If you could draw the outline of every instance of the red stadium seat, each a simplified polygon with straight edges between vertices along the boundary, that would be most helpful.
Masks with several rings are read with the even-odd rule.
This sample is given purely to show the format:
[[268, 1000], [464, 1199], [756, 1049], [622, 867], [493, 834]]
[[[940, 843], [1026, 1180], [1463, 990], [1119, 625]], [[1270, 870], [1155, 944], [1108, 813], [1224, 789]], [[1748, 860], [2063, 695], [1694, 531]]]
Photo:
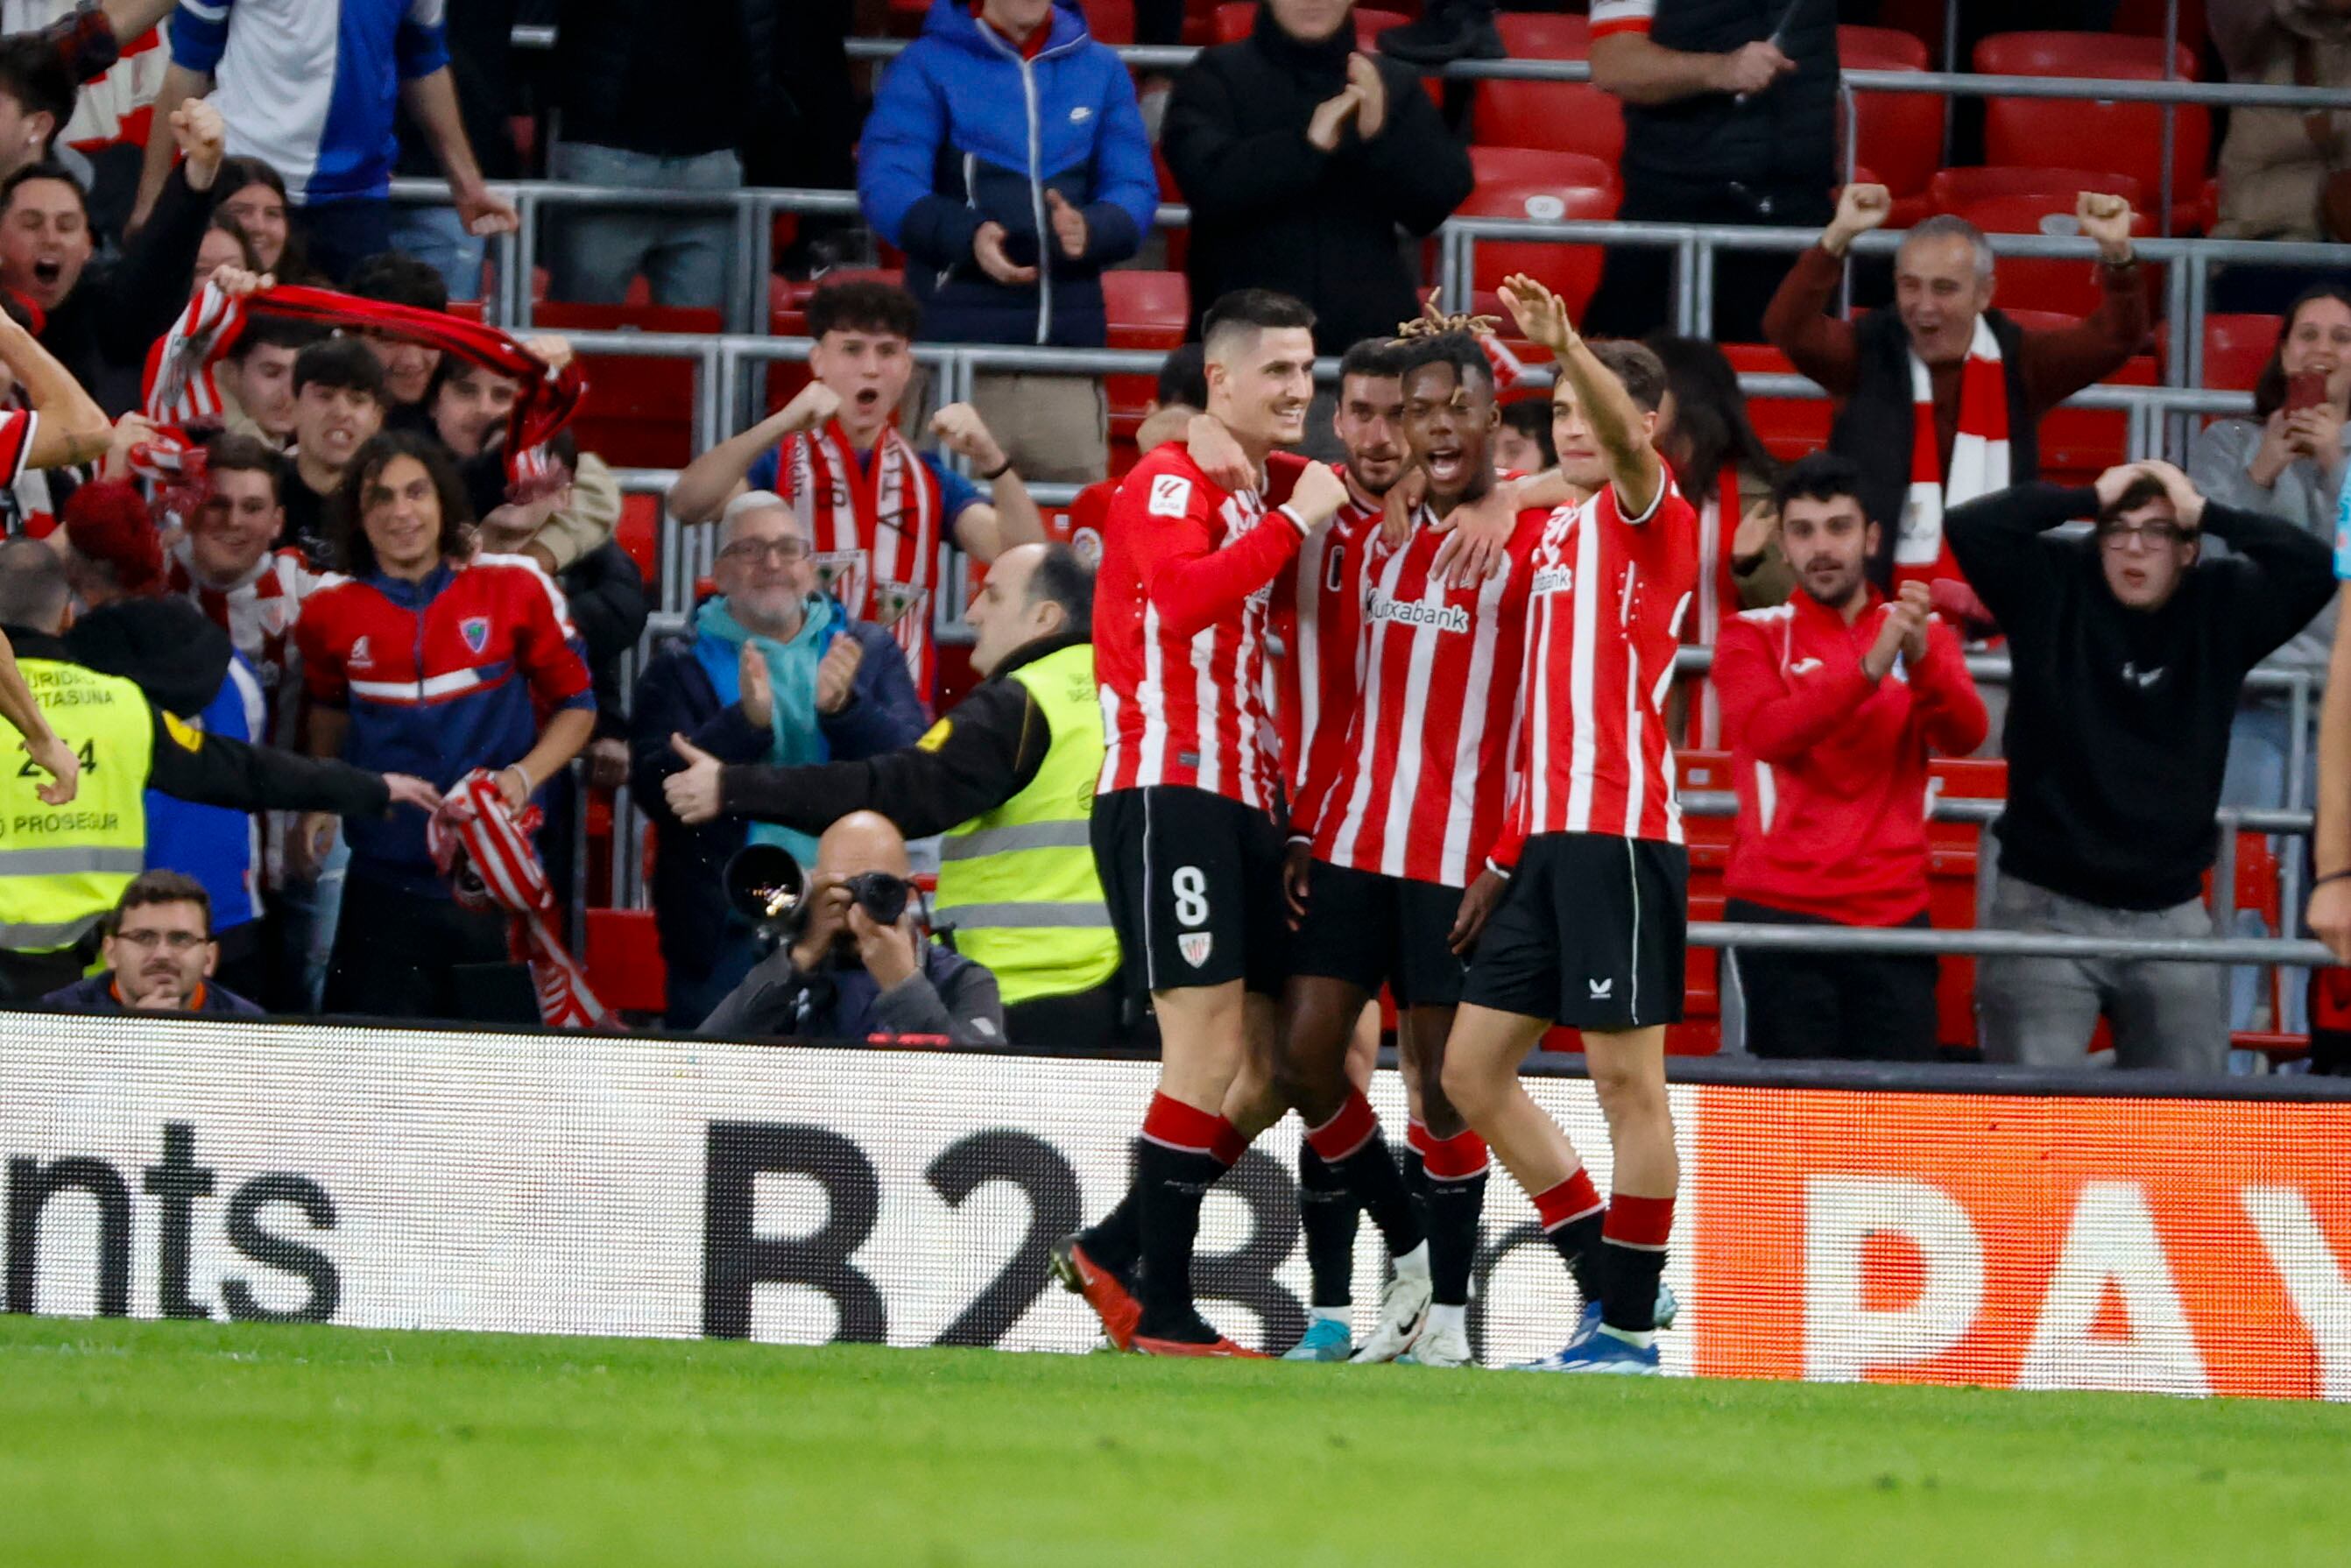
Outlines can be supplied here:
[[[2158, 200], [2168, 201], [2175, 210], [2174, 227], [2189, 227], [2210, 158], [2210, 113], [2201, 106], [2179, 106], [2174, 110], [2176, 132], [2172, 185], [2165, 192], [2161, 172], [2163, 105], [2098, 100], [1993, 98], [1986, 100], [1986, 162], [2011, 165], [2045, 165], [2052, 149], [2065, 148], [2068, 161], [2133, 175]], [[2159, 80], [2165, 76], [2163, 47], [2160, 40], [2089, 33], [2022, 32], [1987, 37], [1974, 49], [1974, 69], [1993, 74]], [[2179, 78], [2193, 79], [2198, 72], [2194, 52], [2182, 47], [2174, 60]]]
[[[1898, 210], [1901, 204], [1919, 198], [1941, 161], [1947, 99], [1932, 94], [1864, 91], [1855, 94], [1855, 133], [1854, 153], [1857, 162], [1867, 164], [1897, 202], [1896, 225], [1906, 225], [1912, 214]], [[1927, 68], [1926, 47], [1911, 35], [1887, 28], [1845, 26], [1838, 27], [1839, 61], [1843, 68], [1923, 72]]]
[[[2120, 0], [2109, 23], [2111, 32], [2158, 39], [2165, 35], [2169, 0]], [[2199, 54], [2208, 34], [2205, 0], [2177, 0], [2177, 37], [2183, 47]]]
[[659, 497], [643, 493], [624, 494], [621, 517], [615, 528], [614, 539], [635, 563], [648, 588], [655, 584], [658, 578], [660, 528], [662, 525], [662, 506]]
[[[1480, 146], [1536, 148], [1582, 153], [1597, 158], [1614, 171], [1621, 161], [1625, 134], [1619, 100], [1589, 83], [1487, 80], [1477, 83], [1472, 108], [1472, 141]], [[1588, 17], [1511, 13], [1496, 18], [1507, 48], [1513, 58], [1578, 60], [1588, 58]]]
[[[1785, 463], [1825, 447], [1833, 421], [1832, 404], [1823, 398], [1778, 398], [1751, 396], [1747, 400], [1750, 421], [1773, 456]], [[1793, 366], [1777, 349], [1763, 345], [1723, 344], [1722, 349], [1735, 371], [1744, 374], [1792, 374]]]
[[[1181, 272], [1114, 269], [1102, 275], [1108, 329], [1107, 344], [1112, 349], [1168, 350], [1182, 343], [1189, 311], [1188, 282]], [[1103, 377], [1113, 436], [1131, 441], [1155, 391], [1156, 376], [1151, 373], [1118, 373]]]
[[[580, 361], [589, 391], [574, 426], [580, 449], [596, 453], [616, 467], [681, 467], [695, 455], [695, 364], [687, 360], [603, 355], [582, 351]], [[601, 306], [549, 302], [535, 309], [534, 328], [551, 332], [603, 332], [631, 330], [656, 333], [716, 334], [722, 329], [716, 309], [643, 306]]]
[[1083, 0], [1082, 9], [1091, 35], [1099, 41], [1116, 46], [1130, 45], [1135, 43], [1135, 18], [1134, 0]]
[[[1997, 300], [2003, 308], [2048, 311], [2085, 318], [2096, 308], [2102, 296], [2093, 260], [2005, 257], [1996, 260]], [[1987, 234], [2078, 235], [2080, 229], [2073, 214], [2076, 198], [2070, 194], [2056, 196], [2009, 195], [1974, 203], [1959, 214]], [[2151, 301], [2160, 299], [2160, 268], [2151, 265], [2139, 267]], [[2134, 215], [2133, 234], [2152, 235], [2156, 225], [2145, 214]]]
[[2209, 389], [2252, 392], [2274, 351], [2284, 324], [2282, 317], [2261, 314], [2218, 314], [2206, 317], [2202, 384]]
[[2064, 168], [2028, 166], [1983, 166], [1938, 170], [1927, 186], [1928, 204], [1934, 214], [1959, 214], [1979, 202], [2014, 195], [2061, 200], [2070, 205], [2084, 190], [2120, 195], [2136, 209], [2144, 209], [2144, 186], [2132, 176]]
[[[1614, 217], [1622, 194], [1613, 172], [1596, 159], [1571, 152], [1544, 152], [1539, 164], [1524, 150], [1506, 150], [1507, 156], [1496, 159], [1492, 149], [1471, 148], [1478, 187], [1458, 211], [1458, 215], [1521, 218], [1552, 221], [1568, 218]], [[1527, 241], [1487, 241], [1474, 247], [1473, 288], [1491, 291], [1511, 273], [1525, 272], [1542, 281], [1565, 299], [1572, 317], [1579, 316], [1599, 282], [1604, 254], [1599, 246]]]
[[665, 1008], [666, 972], [658, 940], [655, 914], [651, 910], [590, 909], [585, 913], [586, 936], [583, 964], [590, 989], [608, 1007], [621, 1012], [660, 1014]]

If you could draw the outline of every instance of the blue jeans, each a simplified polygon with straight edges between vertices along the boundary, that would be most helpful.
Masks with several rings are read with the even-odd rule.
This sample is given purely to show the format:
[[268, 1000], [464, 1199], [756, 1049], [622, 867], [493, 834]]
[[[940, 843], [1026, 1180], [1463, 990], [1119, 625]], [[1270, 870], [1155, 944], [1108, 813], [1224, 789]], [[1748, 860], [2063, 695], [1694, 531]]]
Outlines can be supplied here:
[[486, 241], [467, 233], [454, 206], [406, 206], [397, 209], [391, 226], [391, 247], [428, 264], [443, 276], [452, 302], [482, 298]]
[[[723, 304], [732, 252], [733, 221], [727, 212], [715, 209], [706, 216], [689, 211], [639, 212], [570, 208], [564, 211], [549, 252], [551, 298], [576, 303], [621, 304], [634, 276], [643, 273], [656, 305], [714, 308]], [[576, 184], [685, 191], [732, 191], [743, 186], [742, 162], [730, 150], [682, 158], [639, 153], [586, 143], [558, 142], [550, 152], [550, 172], [555, 179]]]

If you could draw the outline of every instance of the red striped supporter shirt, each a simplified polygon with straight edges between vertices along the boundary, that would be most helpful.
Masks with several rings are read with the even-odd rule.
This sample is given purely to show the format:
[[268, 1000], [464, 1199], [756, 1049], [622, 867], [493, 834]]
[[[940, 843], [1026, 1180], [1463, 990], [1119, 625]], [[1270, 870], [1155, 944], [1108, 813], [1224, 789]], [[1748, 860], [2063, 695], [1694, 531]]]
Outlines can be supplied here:
[[1373, 542], [1359, 579], [1362, 612], [1362, 689], [1332, 757], [1317, 756], [1291, 833], [1311, 838], [1317, 860], [1363, 872], [1458, 887], [1468, 885], [1500, 836], [1517, 746], [1515, 711], [1523, 659], [1531, 555], [1550, 513], [1525, 512], [1501, 570], [1469, 589], [1450, 589], [1432, 570], [1446, 536], [1434, 530], [1435, 516], [1424, 507], [1408, 542], [1395, 549]]
[[[1276, 578], [1271, 604], [1273, 643], [1269, 661], [1270, 701], [1279, 735], [1284, 779], [1293, 803], [1303, 796], [1311, 756], [1317, 746], [1335, 747], [1343, 737], [1359, 686], [1362, 553], [1377, 538], [1384, 513], [1353, 499], [1306, 536], [1298, 556]], [[1286, 501], [1302, 462], [1279, 454], [1269, 465], [1268, 497], [1275, 506]]]
[[1274, 578], [1299, 549], [1303, 532], [1287, 509], [1268, 511], [1257, 491], [1227, 492], [1207, 480], [1181, 444], [1168, 444], [1144, 457], [1123, 482], [1105, 520], [1102, 560], [1098, 572], [1093, 627], [1106, 748], [1099, 791], [1163, 785], [1194, 787], [1272, 813], [1280, 799], [1279, 759], [1265, 701], [1265, 657]]
[[1545, 521], [1532, 556], [1519, 754], [1525, 776], [1494, 862], [1513, 867], [1525, 840], [1536, 834], [1569, 832], [1684, 842], [1664, 713], [1680, 623], [1694, 596], [1698, 568], [1696, 515], [1667, 473], [1646, 517], [1624, 517], [1613, 484], [1574, 507], [1561, 507]]

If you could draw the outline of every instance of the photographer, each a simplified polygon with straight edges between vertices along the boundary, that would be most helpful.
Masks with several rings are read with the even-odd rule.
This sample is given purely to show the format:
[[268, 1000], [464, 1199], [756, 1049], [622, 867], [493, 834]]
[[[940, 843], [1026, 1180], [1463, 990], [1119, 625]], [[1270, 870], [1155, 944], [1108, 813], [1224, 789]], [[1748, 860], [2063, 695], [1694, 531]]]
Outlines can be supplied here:
[[730, 1036], [784, 1034], [815, 1039], [878, 1040], [925, 1037], [961, 1044], [1002, 1044], [1006, 1036], [997, 981], [987, 968], [928, 940], [912, 894], [904, 838], [879, 814], [859, 810], [839, 820], [820, 839], [817, 863], [800, 901], [792, 936], [758, 964], [704, 1021], [698, 1033]]

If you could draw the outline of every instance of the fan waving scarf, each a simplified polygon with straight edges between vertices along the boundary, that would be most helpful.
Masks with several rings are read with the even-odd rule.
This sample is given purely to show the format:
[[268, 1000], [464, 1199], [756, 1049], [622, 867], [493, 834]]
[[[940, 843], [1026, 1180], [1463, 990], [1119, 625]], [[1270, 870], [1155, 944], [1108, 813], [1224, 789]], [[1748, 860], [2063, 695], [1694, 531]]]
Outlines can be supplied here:
[[490, 770], [475, 768], [453, 787], [427, 825], [427, 845], [441, 873], [452, 877], [454, 896], [461, 907], [507, 913], [510, 952], [515, 960], [528, 964], [543, 1022], [552, 1028], [612, 1030], [617, 1022], [590, 989], [579, 965], [553, 934], [556, 900], [530, 840], [542, 818], [536, 804], [517, 813], [507, 803]]

